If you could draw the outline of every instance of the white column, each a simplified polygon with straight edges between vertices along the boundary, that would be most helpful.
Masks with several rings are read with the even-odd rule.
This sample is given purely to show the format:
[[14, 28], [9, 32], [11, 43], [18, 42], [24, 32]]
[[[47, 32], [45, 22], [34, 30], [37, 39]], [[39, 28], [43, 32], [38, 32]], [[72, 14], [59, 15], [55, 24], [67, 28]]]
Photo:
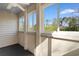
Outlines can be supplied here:
[[48, 56], [51, 56], [52, 50], [51, 52], [52, 48], [52, 38], [48, 38]]
[[33, 12], [32, 19], [32, 28], [33, 26], [32, 31], [34, 31], [34, 26], [33, 28], [34, 24], [34, 14]]
[[41, 32], [44, 32], [44, 8], [41, 8]]
[[37, 5], [36, 3], [36, 14], [37, 12], [36, 17], [36, 39], [40, 39], [39, 40], [36, 45], [38, 45], [40, 42], [41, 36], [41, 32], [45, 31], [44, 30], [44, 15], [42, 6], [39, 2]]
[[60, 31], [60, 19], [59, 21], [60, 13], [60, 7], [58, 3], [57, 6], [58, 4], [57, 9], [57, 13], [58, 25], [57, 31]]
[[19, 43], [19, 15], [17, 15], [17, 37]]
[[27, 23], [28, 19], [28, 17], [27, 8], [26, 11], [24, 13], [24, 49], [27, 50], [28, 48], [28, 40], [27, 35], [28, 25], [28, 21]]
[[40, 44], [41, 40], [40, 42], [41, 38], [41, 4], [36, 4], [36, 14], [37, 12], [36, 17], [36, 46]]
[[40, 3], [36, 4], [36, 14], [37, 12], [36, 17], [36, 46], [35, 55], [41, 55], [42, 51], [41, 50], [41, 28], [42, 30], [41, 26], [42, 14], [42, 7]]

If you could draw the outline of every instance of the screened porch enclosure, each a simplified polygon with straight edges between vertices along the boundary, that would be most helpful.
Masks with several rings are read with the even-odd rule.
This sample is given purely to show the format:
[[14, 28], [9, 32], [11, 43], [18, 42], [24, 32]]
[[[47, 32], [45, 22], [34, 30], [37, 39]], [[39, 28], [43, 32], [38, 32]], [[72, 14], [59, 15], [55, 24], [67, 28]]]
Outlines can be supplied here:
[[[20, 46], [18, 47], [17, 45], [17, 48], [19, 49], [19, 47], [22, 46], [23, 48], [23, 50], [27, 51], [27, 50], [31, 52], [33, 54], [27, 54], [25, 55], [44, 56], [79, 56], [79, 7], [78, 9], [79, 4], [78, 3], [74, 4], [76, 3], [49, 3], [51, 4], [47, 3], [25, 3], [27, 4], [19, 3], [14, 3], [16, 4], [12, 3], [11, 4], [9, 3], [3, 3], [1, 4], [0, 2], [0, 49], [5, 47], [8, 46], [14, 45], [15, 47], [15, 44], [19, 44]], [[22, 51], [25, 53], [28, 53], [26, 52]], [[21, 50], [16, 50], [18, 51], [21, 52], [19, 51]]]

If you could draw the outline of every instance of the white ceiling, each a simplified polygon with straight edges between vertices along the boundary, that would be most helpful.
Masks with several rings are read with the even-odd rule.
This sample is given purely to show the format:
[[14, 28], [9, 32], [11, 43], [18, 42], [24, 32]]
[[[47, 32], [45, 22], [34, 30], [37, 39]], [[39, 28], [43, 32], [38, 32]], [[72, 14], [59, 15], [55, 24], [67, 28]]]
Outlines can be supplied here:
[[[17, 14], [21, 12], [23, 11], [21, 10], [17, 7], [12, 7], [11, 9], [7, 9], [7, 7], [9, 3], [0, 3], [0, 12], [5, 11], [11, 12], [15, 14]], [[19, 5], [21, 5], [24, 9], [31, 4], [28, 3], [27, 5], [27, 3], [25, 4], [26, 3], [22, 4], [24, 3], [19, 3]]]

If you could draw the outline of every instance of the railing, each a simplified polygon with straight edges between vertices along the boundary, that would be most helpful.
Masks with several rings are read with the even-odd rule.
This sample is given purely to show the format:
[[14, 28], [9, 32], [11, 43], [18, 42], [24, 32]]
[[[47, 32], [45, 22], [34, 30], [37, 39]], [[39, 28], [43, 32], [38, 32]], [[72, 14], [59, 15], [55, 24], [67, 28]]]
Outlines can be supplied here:
[[[79, 42], [78, 38], [77, 40], [68, 38], [58, 37], [54, 36], [50, 33], [43, 33], [42, 32], [41, 37], [45, 37], [48, 38], [48, 55], [51, 56], [51, 52], [52, 44], [51, 45], [52, 41], [51, 42], [52, 39], [61, 40], [73, 42]], [[77, 35], [75, 35], [76, 37], [77, 36], [79, 39], [78, 34], [79, 33], [78, 31]], [[70, 33], [73, 35], [74, 36], [74, 35], [74, 34]], [[62, 36], [61, 33], [60, 35]], [[67, 35], [67, 34], [66, 33], [66, 35]]]

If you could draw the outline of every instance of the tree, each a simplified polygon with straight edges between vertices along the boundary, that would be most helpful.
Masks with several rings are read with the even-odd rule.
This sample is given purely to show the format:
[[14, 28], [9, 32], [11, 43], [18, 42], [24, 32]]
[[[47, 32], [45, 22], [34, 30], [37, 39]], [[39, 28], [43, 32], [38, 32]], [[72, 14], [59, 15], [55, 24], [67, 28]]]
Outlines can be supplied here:
[[[62, 19], [61, 23], [65, 22], [66, 23], [70, 26], [66, 27], [64, 27], [64, 30], [71, 31], [77, 31], [77, 25], [76, 27], [77, 19], [76, 17], [65, 17], [63, 18]], [[78, 21], [79, 21], [79, 20], [78, 19]]]

